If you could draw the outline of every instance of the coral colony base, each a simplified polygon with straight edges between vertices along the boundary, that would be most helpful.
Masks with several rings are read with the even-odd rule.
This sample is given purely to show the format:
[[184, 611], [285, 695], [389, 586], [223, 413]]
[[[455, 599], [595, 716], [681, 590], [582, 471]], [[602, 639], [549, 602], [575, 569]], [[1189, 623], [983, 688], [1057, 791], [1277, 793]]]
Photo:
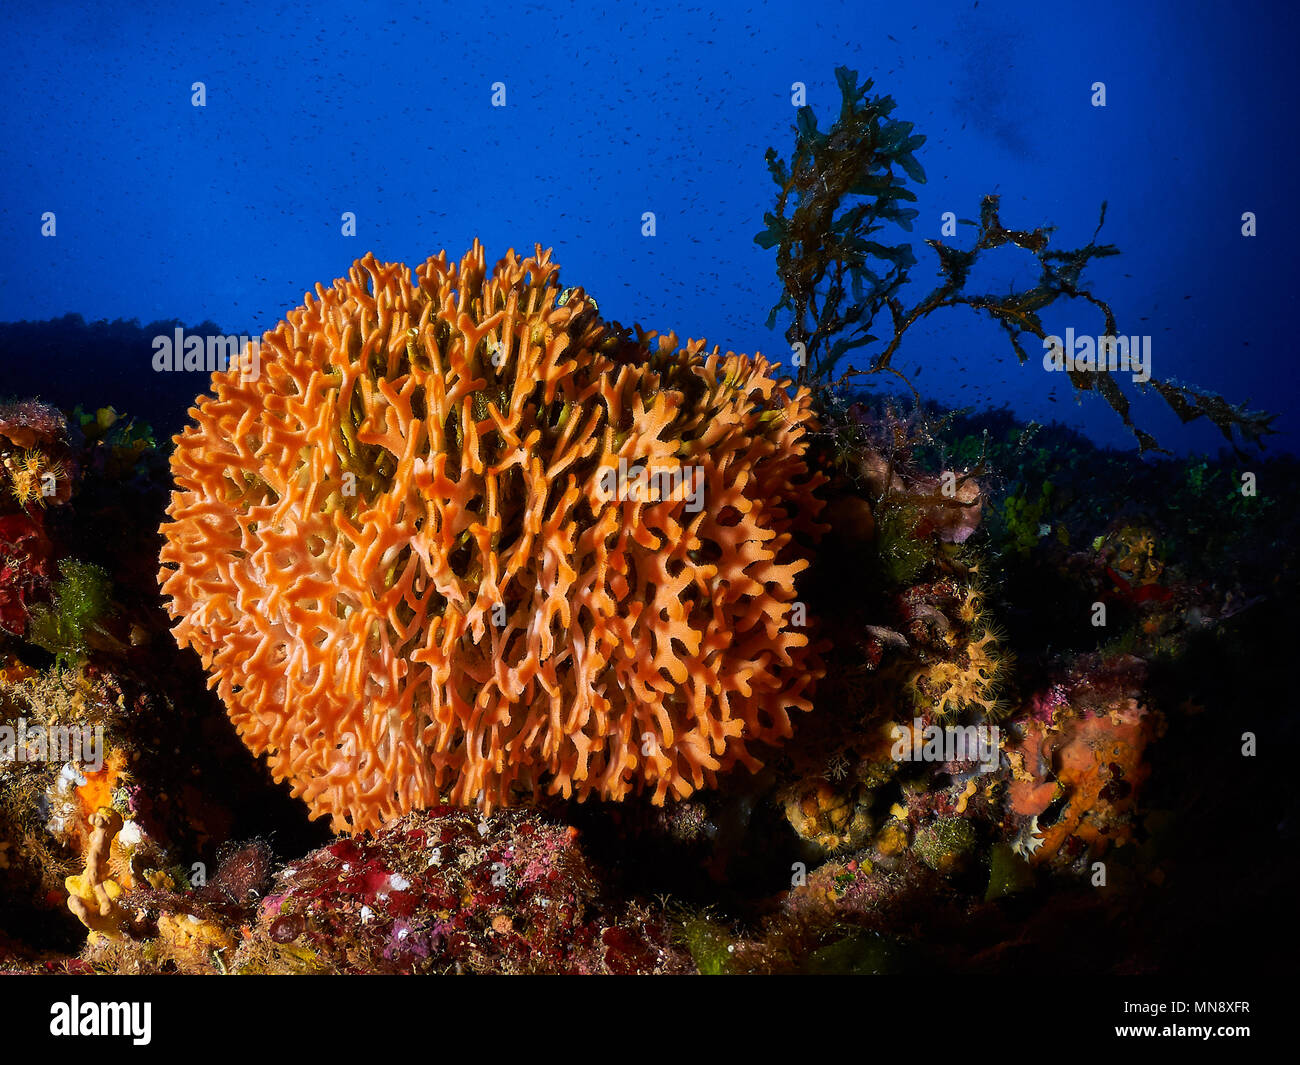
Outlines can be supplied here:
[[175, 481], [160, 575], [180, 645], [196, 648], [245, 743], [337, 830], [358, 831], [443, 800], [491, 808], [542, 792], [617, 800], [646, 788], [656, 803], [687, 796], [736, 763], [759, 768], [756, 746], [786, 739], [821, 670], [807, 633], [791, 622], [795, 580], [819, 534], [817, 484], [804, 459], [812, 417], [808, 390], [788, 395], [767, 362], [639, 333], [634, 340], [601, 321], [580, 288], [559, 306], [558, 269], [542, 249], [522, 260], [512, 251], [489, 273], [480, 243], [457, 264], [434, 256], [416, 272], [366, 256], [330, 289], [322, 287], [263, 340], [260, 377], [217, 372], [171, 457]]

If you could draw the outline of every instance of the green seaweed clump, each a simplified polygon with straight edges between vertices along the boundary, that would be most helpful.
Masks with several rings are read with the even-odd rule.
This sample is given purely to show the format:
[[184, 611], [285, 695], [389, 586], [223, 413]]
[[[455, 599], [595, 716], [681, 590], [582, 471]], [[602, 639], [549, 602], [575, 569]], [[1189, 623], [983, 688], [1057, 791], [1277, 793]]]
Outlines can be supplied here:
[[944, 875], [951, 875], [963, 869], [976, 844], [975, 832], [969, 822], [959, 818], [942, 818], [918, 830], [912, 849], [922, 861], [932, 869]]
[[1011, 844], [999, 843], [992, 848], [990, 856], [990, 875], [984, 900], [988, 902], [1031, 889], [1035, 882], [1033, 871], [1027, 862], [1015, 853]]
[[1003, 505], [1001, 517], [1005, 530], [1007, 550], [1014, 552], [1021, 556], [1028, 555], [1044, 534], [1043, 526], [1051, 509], [1055, 488], [1051, 481], [1046, 481], [1042, 486], [1037, 499], [1031, 499], [1028, 491], [1024, 489], [1008, 496]]
[[28, 641], [55, 655], [59, 665], [71, 665], [88, 657], [90, 650], [88, 635], [105, 615], [110, 599], [111, 583], [105, 571], [93, 564], [74, 559], [65, 559], [60, 564], [60, 579], [55, 585], [52, 605], [35, 607], [31, 613], [28, 632]]
[[733, 971], [731, 948], [734, 942], [732, 937], [721, 925], [704, 918], [695, 918], [684, 922], [680, 929], [679, 938], [687, 950], [701, 975], [727, 975]]
[[101, 465], [105, 476], [111, 480], [129, 479], [144, 470], [143, 460], [157, 453], [157, 445], [152, 428], [147, 422], [122, 415], [110, 406], [97, 409], [94, 413], [86, 412], [79, 404], [72, 413], [73, 422], [78, 426], [95, 462]]
[[929, 539], [919, 536], [916, 530], [923, 517], [917, 507], [890, 503], [881, 506], [877, 517], [876, 538], [882, 577], [888, 587], [905, 587], [914, 583], [935, 558], [935, 549]]
[[813, 951], [809, 956], [804, 971], [813, 975], [882, 975], [896, 973], [902, 969], [901, 959], [893, 943], [883, 936], [863, 931]]

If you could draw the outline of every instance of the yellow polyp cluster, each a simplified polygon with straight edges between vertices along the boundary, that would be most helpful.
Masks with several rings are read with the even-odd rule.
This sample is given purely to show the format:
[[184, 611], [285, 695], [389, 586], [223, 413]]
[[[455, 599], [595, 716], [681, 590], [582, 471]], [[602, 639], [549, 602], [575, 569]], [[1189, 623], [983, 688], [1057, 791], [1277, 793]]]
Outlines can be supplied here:
[[836, 787], [825, 781], [803, 782], [791, 789], [784, 799], [783, 808], [787, 821], [799, 836], [830, 852], [860, 846], [870, 835], [873, 825], [869, 810], [871, 792], [860, 793], [858, 789], [850, 787]]
[[62, 463], [52, 460], [38, 449], [30, 449], [4, 456], [4, 467], [9, 479], [10, 492], [21, 506], [26, 506], [29, 502], [44, 507], [47, 498], [57, 497], [59, 482], [66, 479], [67, 473]]
[[999, 688], [1010, 672], [1011, 659], [996, 628], [989, 622], [984, 606], [983, 591], [973, 582], [960, 591], [953, 614], [954, 624], [940, 637], [943, 653], [928, 655], [927, 660], [909, 668], [903, 685], [919, 710], [929, 710], [942, 720], [951, 721], [962, 715], [981, 715], [990, 719], [1003, 717], [1008, 709], [998, 695]]

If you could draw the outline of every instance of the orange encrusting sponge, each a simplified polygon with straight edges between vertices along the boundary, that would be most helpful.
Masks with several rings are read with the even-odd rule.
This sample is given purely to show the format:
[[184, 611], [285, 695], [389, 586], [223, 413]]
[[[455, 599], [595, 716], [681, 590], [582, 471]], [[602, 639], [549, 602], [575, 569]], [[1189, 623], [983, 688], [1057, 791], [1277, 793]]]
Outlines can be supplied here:
[[[365, 257], [329, 290], [322, 286], [262, 340], [258, 374], [249, 359], [213, 374], [214, 395], [201, 397], [176, 445], [160, 577], [179, 644], [197, 650], [246, 745], [337, 831], [361, 831], [440, 801], [490, 808], [542, 792], [617, 800], [645, 788], [657, 803], [689, 795], [738, 762], [758, 767], [749, 745], [790, 736], [790, 711], [806, 710], [821, 661], [791, 617], [795, 580], [821, 530], [814, 490], [822, 480], [803, 460], [813, 413], [806, 389], [790, 398], [767, 362], [637, 331], [635, 338], [604, 323], [580, 288], [563, 302], [549, 250], [521, 260], [512, 250], [490, 274], [478, 241], [457, 266], [440, 253], [416, 271]], [[658, 475], [658, 491], [616, 491], [620, 460]]]

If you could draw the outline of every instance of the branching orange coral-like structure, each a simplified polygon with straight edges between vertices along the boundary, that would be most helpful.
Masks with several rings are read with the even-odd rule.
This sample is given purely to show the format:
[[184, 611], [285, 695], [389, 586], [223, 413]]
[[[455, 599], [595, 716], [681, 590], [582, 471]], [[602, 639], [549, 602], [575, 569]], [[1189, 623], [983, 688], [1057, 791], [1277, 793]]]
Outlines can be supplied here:
[[637, 331], [636, 338], [603, 322], [581, 288], [559, 302], [558, 268], [540, 247], [528, 259], [511, 252], [489, 273], [477, 241], [457, 266], [440, 253], [415, 272], [366, 256], [329, 290], [322, 286], [262, 340], [259, 376], [248, 380], [249, 360], [213, 375], [215, 396], [201, 397], [171, 459], [175, 481], [160, 575], [179, 643], [196, 648], [245, 743], [337, 830], [358, 831], [441, 801], [490, 807], [542, 792], [617, 800], [645, 788], [657, 804], [710, 784], [733, 764], [760, 765], [750, 747], [791, 736], [791, 711], [806, 710], [821, 662], [793, 613], [794, 581], [822, 529], [804, 452], [812, 414], [807, 390], [790, 395], [767, 362]]

